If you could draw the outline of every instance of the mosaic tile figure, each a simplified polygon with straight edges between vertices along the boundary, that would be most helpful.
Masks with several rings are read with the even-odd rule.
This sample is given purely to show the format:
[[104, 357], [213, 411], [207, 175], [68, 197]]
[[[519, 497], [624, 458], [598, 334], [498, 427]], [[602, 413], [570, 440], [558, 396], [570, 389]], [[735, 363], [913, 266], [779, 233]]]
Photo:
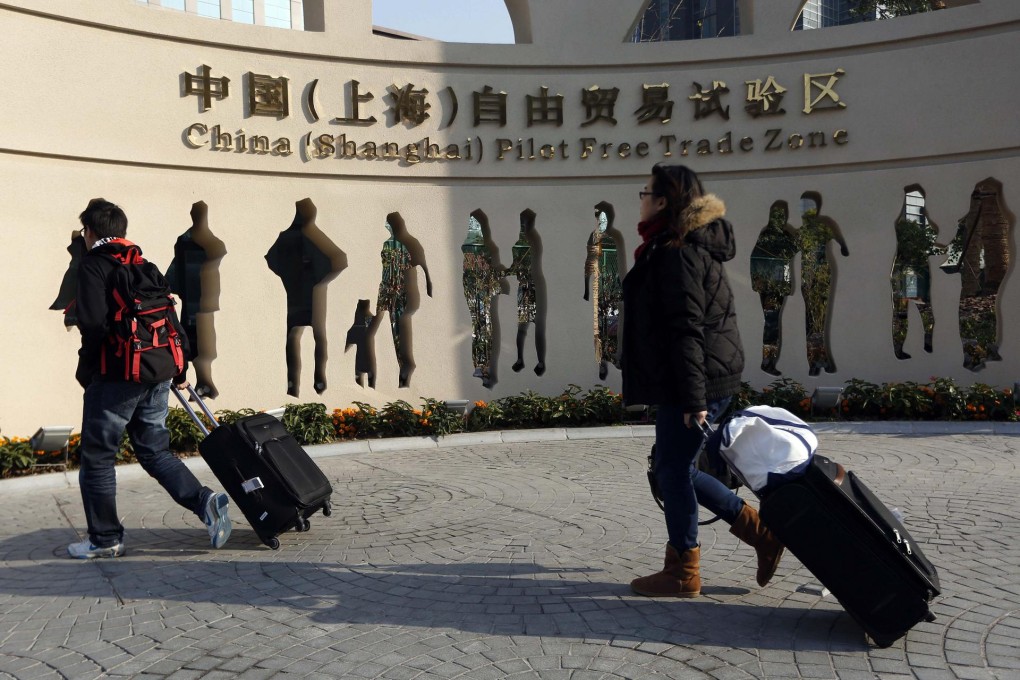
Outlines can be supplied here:
[[760, 232], [750, 258], [752, 290], [759, 293], [764, 319], [761, 370], [777, 377], [781, 372], [777, 368], [782, 346], [782, 313], [787, 297], [793, 293], [792, 263], [798, 249], [798, 230], [788, 223], [788, 205], [783, 201], [777, 201], [771, 206], [767, 225]]
[[507, 272], [517, 278], [517, 311], [518, 329], [516, 341], [517, 349], [517, 360], [511, 368], [517, 373], [524, 368], [524, 348], [530, 323], [535, 325], [535, 343], [538, 362], [534, 369], [536, 375], [542, 376], [545, 371], [545, 337], [539, 313], [538, 274], [535, 270], [535, 251], [531, 240], [537, 238], [534, 226], [534, 213], [526, 210], [521, 216], [519, 238], [512, 248], [513, 261]]
[[619, 368], [617, 356], [620, 308], [622, 300], [622, 287], [619, 269], [616, 240], [607, 233], [609, 226], [609, 216], [606, 211], [596, 208], [597, 226], [589, 237], [586, 248], [584, 299], [593, 301], [593, 326], [595, 357], [599, 372], [599, 378], [604, 380], [608, 373], [607, 361]]
[[807, 355], [810, 375], [816, 376], [823, 370], [828, 373], [835, 373], [836, 366], [831, 354], [828, 340], [829, 308], [833, 291], [833, 268], [831, 263], [830, 242], [834, 241], [839, 243], [843, 257], [849, 256], [849, 249], [837, 224], [832, 219], [821, 214], [821, 197], [817, 193], [809, 192], [801, 198], [804, 209], [801, 228], [798, 233], [799, 248], [801, 253], [801, 290], [805, 305], [807, 344]]
[[502, 280], [505, 275], [494, 263], [492, 254], [486, 242], [480, 221], [473, 215], [469, 219], [468, 233], [462, 246], [463, 260], [463, 289], [472, 323], [472, 338], [471, 345], [472, 363], [474, 368], [473, 377], [481, 378], [483, 386], [490, 387], [494, 384], [492, 360], [493, 346], [493, 299], [502, 292]]
[[411, 314], [408, 305], [411, 282], [410, 277], [419, 265], [425, 273], [428, 297], [432, 295], [431, 280], [422, 254], [416, 257], [404, 242], [402, 236], [407, 239], [406, 230], [398, 216], [392, 214], [385, 225], [390, 236], [384, 243], [380, 254], [382, 265], [382, 275], [377, 297], [376, 322], [380, 319], [383, 311], [388, 312], [392, 339], [399, 368], [399, 387], [407, 387], [414, 364], [409, 338], [410, 332], [409, 326]]
[[892, 325], [892, 337], [895, 356], [903, 361], [912, 357], [903, 348], [909, 331], [909, 309], [912, 301], [920, 315], [924, 334], [924, 351], [930, 354], [933, 350], [933, 337], [935, 321], [931, 297], [931, 274], [929, 257], [945, 253], [946, 247], [937, 243], [938, 228], [930, 219], [924, 205], [925, 198], [922, 191], [915, 189], [906, 191], [903, 208], [895, 226], [897, 242], [897, 248], [892, 267], [891, 278], [893, 314]]
[[1000, 361], [998, 330], [998, 294], [1009, 269], [1010, 259], [1009, 233], [1011, 225], [1001, 202], [1002, 185], [995, 179], [989, 178], [977, 184], [971, 196], [969, 211], [959, 222], [956, 236], [950, 244], [948, 261], [940, 267], [949, 273], [958, 273], [961, 277], [961, 289], [959, 305], [959, 324], [964, 356], [964, 367], [976, 372], [984, 367], [987, 361]]

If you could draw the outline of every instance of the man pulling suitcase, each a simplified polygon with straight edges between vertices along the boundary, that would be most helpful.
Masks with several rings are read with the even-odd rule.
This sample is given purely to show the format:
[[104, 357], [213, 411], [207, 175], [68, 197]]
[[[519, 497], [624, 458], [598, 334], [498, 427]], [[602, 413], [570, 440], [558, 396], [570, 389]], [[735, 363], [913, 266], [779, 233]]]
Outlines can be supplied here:
[[213, 548], [223, 547], [231, 533], [227, 495], [202, 486], [192, 472], [169, 451], [169, 433], [166, 427], [170, 383], [186, 384], [187, 340], [174, 311], [167, 282], [156, 267], [141, 257], [141, 248], [126, 240], [127, 219], [120, 207], [102, 199], [93, 199], [80, 215], [87, 251], [79, 267], [76, 303], [77, 323], [82, 335], [76, 378], [85, 390], [80, 455], [79, 481], [89, 537], [68, 546], [68, 555], [78, 559], [115, 558], [125, 554], [124, 528], [117, 514], [115, 460], [125, 430], [140, 464], [179, 504], [195, 513], [207, 526]]

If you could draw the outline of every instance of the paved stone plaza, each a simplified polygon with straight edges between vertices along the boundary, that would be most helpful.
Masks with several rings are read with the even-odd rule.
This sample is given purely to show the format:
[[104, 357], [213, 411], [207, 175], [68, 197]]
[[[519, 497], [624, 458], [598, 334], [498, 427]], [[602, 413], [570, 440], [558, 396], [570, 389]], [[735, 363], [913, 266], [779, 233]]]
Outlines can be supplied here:
[[[0, 678], [257, 678], [278, 677], [426, 679], [821, 678], [1020, 679], [1020, 521], [1017, 437], [979, 434], [925, 436], [824, 433], [823, 450], [858, 473], [891, 505], [903, 509], [908, 526], [940, 571], [944, 593], [933, 606], [939, 620], [922, 624], [888, 650], [869, 647], [861, 631], [834, 600], [803, 591], [813, 580], [792, 556], [785, 558], [773, 583], [761, 590], [755, 586], [753, 554], [718, 523], [702, 528], [704, 596], [699, 599], [655, 601], [630, 594], [626, 583], [661, 566], [665, 533], [660, 513], [647, 493], [643, 461], [651, 439], [637, 437], [480, 444], [456, 438], [437, 448], [349, 453], [319, 458], [335, 487], [333, 517], [315, 516], [309, 533], [284, 535], [278, 552], [263, 547], [241, 520], [224, 550], [211, 551], [204, 527], [137, 470], [123, 469], [119, 498], [130, 552], [122, 559], [84, 563], [63, 556], [84, 526], [78, 490], [50, 482], [0, 483]], [[212, 485], [212, 475], [196, 460], [198, 475]]]

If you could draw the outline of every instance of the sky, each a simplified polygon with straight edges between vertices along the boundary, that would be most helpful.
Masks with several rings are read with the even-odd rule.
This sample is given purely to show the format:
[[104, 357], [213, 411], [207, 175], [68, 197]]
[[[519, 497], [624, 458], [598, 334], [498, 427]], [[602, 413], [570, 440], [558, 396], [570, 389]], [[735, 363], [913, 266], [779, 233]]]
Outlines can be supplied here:
[[514, 34], [504, 0], [373, 0], [373, 24], [379, 26], [449, 42], [514, 43]]

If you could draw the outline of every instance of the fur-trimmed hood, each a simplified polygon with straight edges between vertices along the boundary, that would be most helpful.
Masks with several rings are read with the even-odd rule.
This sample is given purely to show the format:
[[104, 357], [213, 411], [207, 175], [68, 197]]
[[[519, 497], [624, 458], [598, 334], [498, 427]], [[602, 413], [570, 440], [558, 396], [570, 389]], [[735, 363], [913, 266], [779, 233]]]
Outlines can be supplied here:
[[713, 194], [706, 194], [692, 202], [681, 214], [681, 221], [685, 242], [690, 245], [697, 245], [704, 248], [717, 260], [724, 262], [733, 258], [736, 253], [735, 240], [731, 223], [724, 219], [726, 211], [723, 201]]
[[713, 194], [707, 194], [694, 200], [681, 214], [682, 231], [685, 235], [693, 230], [701, 228], [720, 218], [725, 217], [726, 211], [723, 201]]

